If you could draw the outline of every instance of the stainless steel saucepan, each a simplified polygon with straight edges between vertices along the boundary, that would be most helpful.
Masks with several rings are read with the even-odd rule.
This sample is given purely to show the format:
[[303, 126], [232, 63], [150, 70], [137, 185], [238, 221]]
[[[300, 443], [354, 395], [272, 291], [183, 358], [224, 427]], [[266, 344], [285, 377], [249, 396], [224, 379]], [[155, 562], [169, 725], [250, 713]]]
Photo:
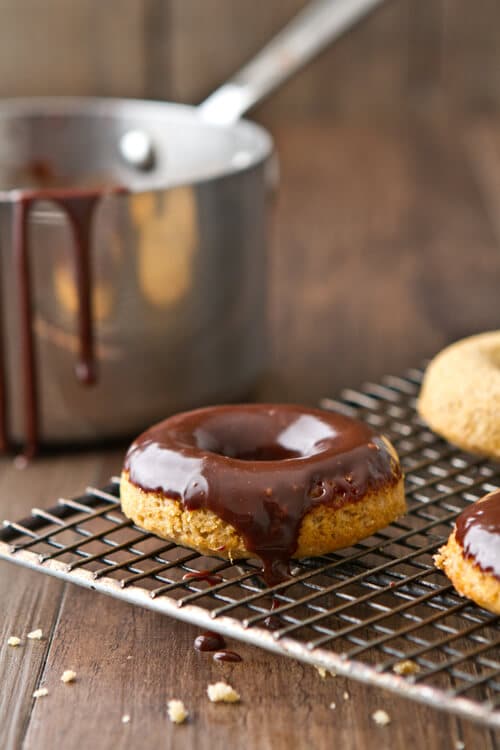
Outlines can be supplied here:
[[78, 308], [69, 226], [54, 204], [38, 203], [31, 215], [29, 229], [33, 276], [33, 321], [38, 369], [38, 390], [42, 440], [52, 442], [97, 439], [133, 433], [173, 411], [222, 400], [240, 399], [250, 392], [266, 363], [267, 234], [271, 199], [277, 180], [272, 137], [262, 128], [239, 117], [381, 0], [316, 0], [292, 21], [249, 65], [197, 107], [151, 101], [74, 98], [13, 99], [0, 102], [0, 240], [3, 359], [8, 389], [9, 433], [17, 442], [23, 440], [18, 307], [10, 221], [14, 189], [33, 186], [86, 185], [125, 185], [130, 193], [105, 197], [98, 207], [93, 228], [93, 308], [99, 376], [97, 385], [85, 388], [74, 378], [73, 367], [78, 344], [76, 316]]

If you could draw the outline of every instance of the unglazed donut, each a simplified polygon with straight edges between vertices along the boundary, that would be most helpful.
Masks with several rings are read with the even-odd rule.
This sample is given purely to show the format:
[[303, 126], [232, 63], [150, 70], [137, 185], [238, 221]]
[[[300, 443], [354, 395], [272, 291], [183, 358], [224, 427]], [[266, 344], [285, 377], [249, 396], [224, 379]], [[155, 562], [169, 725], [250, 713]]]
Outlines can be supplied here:
[[496, 458], [500, 458], [500, 331], [493, 331], [461, 340], [446, 348], [433, 359], [426, 371], [418, 403], [418, 412], [433, 430], [464, 450]]
[[267, 581], [277, 580], [291, 559], [324, 554], [353, 544], [383, 527], [405, 512], [403, 479], [396, 451], [387, 439], [376, 434], [365, 424], [336, 413], [290, 405], [255, 405], [209, 407], [176, 415], [147, 430], [129, 448], [121, 478], [121, 500], [123, 512], [142, 528], [205, 554], [232, 559], [258, 557], [263, 561]]
[[437, 567], [444, 571], [460, 594], [471, 599], [481, 606], [500, 615], [500, 489], [487, 495], [467, 508], [458, 518], [456, 525], [447, 542], [434, 558]]

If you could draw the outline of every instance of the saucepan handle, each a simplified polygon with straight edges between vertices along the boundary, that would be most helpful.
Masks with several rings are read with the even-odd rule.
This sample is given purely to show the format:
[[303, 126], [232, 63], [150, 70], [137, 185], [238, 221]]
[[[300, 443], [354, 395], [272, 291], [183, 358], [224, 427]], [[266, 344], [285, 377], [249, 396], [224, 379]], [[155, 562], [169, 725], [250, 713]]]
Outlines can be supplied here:
[[304, 65], [332, 41], [336, 38], [384, 0], [313, 0], [246, 65], [229, 80], [209, 96], [199, 107], [200, 113], [204, 119], [217, 124], [230, 124], [236, 121], [247, 111]]

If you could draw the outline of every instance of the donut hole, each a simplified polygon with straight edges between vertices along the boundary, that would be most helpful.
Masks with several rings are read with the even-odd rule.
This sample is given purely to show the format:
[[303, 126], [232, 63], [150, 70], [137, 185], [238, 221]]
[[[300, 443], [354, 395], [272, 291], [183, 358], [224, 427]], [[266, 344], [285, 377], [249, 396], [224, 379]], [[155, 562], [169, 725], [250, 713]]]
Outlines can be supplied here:
[[295, 451], [286, 450], [280, 446], [275, 444], [256, 446], [249, 450], [226, 443], [220, 451], [211, 451], [230, 458], [247, 461], [274, 461], [298, 458], [303, 455]]
[[271, 410], [267, 413], [245, 413], [244, 423], [233, 413], [224, 412], [214, 416], [195, 429], [193, 435], [195, 446], [202, 451], [244, 461], [278, 461], [309, 457], [327, 449], [329, 441], [337, 435], [334, 429], [319, 418], [307, 415], [300, 415], [288, 412], [280, 418]]

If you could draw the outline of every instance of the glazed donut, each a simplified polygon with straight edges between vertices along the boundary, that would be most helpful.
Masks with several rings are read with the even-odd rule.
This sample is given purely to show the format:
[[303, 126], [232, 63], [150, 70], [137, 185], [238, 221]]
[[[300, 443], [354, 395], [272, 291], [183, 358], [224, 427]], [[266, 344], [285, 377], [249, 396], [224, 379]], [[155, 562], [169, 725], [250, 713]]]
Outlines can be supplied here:
[[147, 430], [129, 448], [121, 478], [121, 500], [123, 512], [142, 528], [206, 555], [215, 555], [231, 559], [257, 557], [263, 560], [266, 581], [278, 580], [288, 565], [290, 558], [320, 555], [353, 544], [388, 524], [405, 511], [403, 479], [397, 455], [389, 440], [376, 434], [365, 424], [336, 413], [290, 405], [254, 405], [208, 407], [176, 415]]
[[481, 606], [500, 615], [500, 490], [496, 490], [470, 506], [458, 517], [456, 525], [447, 542], [439, 551], [434, 559], [437, 567], [444, 571], [460, 594], [471, 599]]
[[500, 458], [500, 331], [493, 331], [461, 340], [446, 348], [433, 359], [426, 371], [418, 403], [418, 412], [434, 431], [462, 449], [492, 457]]

